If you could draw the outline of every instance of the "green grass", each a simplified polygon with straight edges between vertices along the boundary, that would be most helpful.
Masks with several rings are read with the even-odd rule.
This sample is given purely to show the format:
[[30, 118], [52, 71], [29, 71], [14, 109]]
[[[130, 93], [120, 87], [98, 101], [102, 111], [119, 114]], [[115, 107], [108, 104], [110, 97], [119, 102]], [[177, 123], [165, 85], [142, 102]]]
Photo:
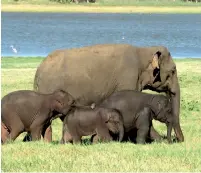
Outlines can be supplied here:
[[181, 1], [183, 0], [174, 0], [176, 1], [170, 0], [98, 0], [97, 3], [79, 3], [81, 4], [69, 3], [63, 4], [46, 0], [21, 0], [17, 1], [11, 0], [2, 0], [2, 11], [5, 12], [47, 12], [64, 13], [68, 12], [73, 13], [73, 12], [94, 13], [164, 13], [168, 13], [197, 14], [201, 13], [201, 8], [200, 3], [186, 2]]
[[[196, 171], [201, 172], [201, 123], [201, 91], [200, 87], [201, 83], [201, 59], [177, 59], [175, 61], [177, 66], [181, 90], [181, 125], [185, 138], [185, 142], [172, 144], [170, 146], [165, 140], [161, 143], [156, 143], [144, 145], [135, 145], [131, 143], [120, 143], [114, 142], [110, 143], [90, 145], [87, 138], [85, 140], [86, 145], [73, 145], [69, 144], [63, 145], [57, 144], [61, 137], [61, 121], [57, 119], [53, 123], [53, 143], [46, 143], [42, 141], [37, 142], [23, 143], [21, 140], [25, 134], [20, 135], [16, 141], [2, 146], [2, 170], [9, 172], [28, 172], [41, 171], [57, 172], [102, 171], [123, 172], [128, 171], [132, 172], [153, 171], [157, 172], [161, 171], [177, 171], [184, 172], [188, 171], [192, 172]], [[2, 58], [2, 97], [6, 94], [12, 91], [22, 89], [32, 89], [33, 85], [33, 80], [36, 68], [43, 59], [41, 58]], [[166, 135], [166, 127], [162, 124], [158, 122], [154, 122], [155, 127], [162, 135]]]
[[199, 3], [187, 2], [185, 2], [181, 0], [174, 0], [176, 1], [170, 0], [99, 0], [99, 5], [108, 6], [199, 6]]

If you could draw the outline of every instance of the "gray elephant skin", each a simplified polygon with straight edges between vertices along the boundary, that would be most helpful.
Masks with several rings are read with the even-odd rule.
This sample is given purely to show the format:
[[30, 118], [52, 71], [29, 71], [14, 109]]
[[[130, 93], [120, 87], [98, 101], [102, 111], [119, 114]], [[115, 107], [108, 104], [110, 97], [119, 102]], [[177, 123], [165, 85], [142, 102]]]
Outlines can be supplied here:
[[15, 91], [10, 93], [2, 98], [1, 103], [1, 120], [2, 118], [1, 127], [1, 131], [2, 137], [1, 135], [2, 144], [9, 140], [14, 140], [18, 137], [20, 133], [25, 132], [30, 132], [32, 140], [39, 140], [42, 134], [43, 138], [47, 127], [50, 125], [51, 119], [55, 118], [59, 115], [58, 113], [66, 115], [74, 101], [71, 95], [70, 95], [64, 91], [58, 90], [51, 94], [43, 94], [37, 93], [33, 91], [27, 90], [21, 90], [19, 91]]
[[[62, 89], [68, 92], [75, 98], [76, 102], [82, 105], [89, 105], [93, 103], [99, 104], [106, 98], [115, 92], [123, 90], [134, 90], [141, 91], [144, 89], [150, 89], [159, 92], [164, 92], [171, 97], [172, 103], [173, 123], [178, 141], [184, 141], [184, 137], [180, 125], [179, 117], [180, 111], [180, 88], [177, 76], [177, 70], [170, 53], [167, 48], [162, 46], [148, 47], [140, 47], [124, 44], [103, 44], [101, 45], [97, 45], [80, 48], [57, 50], [49, 54], [43, 61], [37, 69], [34, 81], [34, 90], [44, 93], [50, 93], [58, 89]], [[151, 134], [158, 137], [159, 135], [152, 126], [151, 129]], [[153, 79], [149, 80], [143, 78], [151, 74], [153, 75]], [[51, 127], [47, 129], [47, 134], [51, 134]], [[51, 136], [46, 135], [46, 138], [51, 138]], [[143, 86], [139, 83], [143, 81]]]
[[[126, 91], [121, 91], [114, 93], [106, 99], [99, 106], [106, 108], [109, 108], [116, 109], [122, 114], [123, 118], [125, 134], [129, 134], [133, 129], [137, 129], [137, 134], [136, 143], [140, 143], [144, 144], [148, 135], [150, 128], [152, 124], [152, 120], [154, 119], [166, 124], [167, 126], [167, 138], [169, 143], [171, 143], [172, 142], [171, 137], [171, 133], [173, 125], [173, 117], [172, 112], [171, 99], [166, 96], [157, 94], [152, 94], [137, 92], [138, 91], [124, 90]], [[95, 135], [94, 137], [93, 135], [94, 139], [95, 141]]]
[[110, 131], [119, 136], [119, 141], [122, 141], [124, 134], [123, 119], [121, 114], [116, 110], [108, 108], [104, 108], [98, 107], [91, 109], [91, 107], [76, 107], [71, 109], [71, 110], [65, 118], [63, 122], [63, 126], [61, 143], [71, 142], [76, 143], [81, 143], [81, 137], [84, 136], [92, 135], [96, 134], [99, 136], [100, 140], [105, 142], [110, 141], [112, 140], [112, 136], [110, 135]]

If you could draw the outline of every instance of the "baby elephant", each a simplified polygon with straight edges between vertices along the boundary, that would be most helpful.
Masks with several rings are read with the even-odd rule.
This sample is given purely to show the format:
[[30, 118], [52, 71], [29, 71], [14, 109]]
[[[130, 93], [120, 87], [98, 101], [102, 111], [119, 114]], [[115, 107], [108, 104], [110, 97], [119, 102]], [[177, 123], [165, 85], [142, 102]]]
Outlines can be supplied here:
[[44, 138], [44, 133], [49, 124], [50, 124], [51, 120], [55, 118], [58, 113], [63, 114], [67, 114], [72, 105], [74, 101], [71, 95], [61, 90], [56, 91], [51, 94], [41, 94], [33, 91], [27, 90], [19, 90], [21, 91], [16, 91], [9, 94], [3, 97], [1, 101], [1, 117], [2, 121], [1, 126], [1, 139], [4, 144], [7, 140], [15, 140], [19, 134], [26, 131], [30, 133], [33, 140], [38, 140], [41, 138], [41, 134]]
[[[145, 143], [146, 137], [148, 136], [150, 129], [152, 125], [152, 120], [154, 119], [166, 124], [167, 126], [167, 137], [169, 142], [171, 142], [171, 132], [174, 124], [172, 112], [171, 100], [167, 97], [162, 95], [158, 95], [144, 93], [135, 91], [125, 90], [126, 91], [121, 91], [114, 93], [104, 100], [100, 105], [102, 107], [114, 109], [116, 109], [121, 112], [122, 116], [123, 116], [125, 135], [126, 137], [133, 129], [137, 129], [137, 135], [136, 142], [139, 143]], [[95, 135], [93, 139], [97, 139]]]
[[63, 124], [63, 132], [62, 136], [61, 143], [71, 142], [76, 143], [81, 143], [81, 137], [84, 136], [92, 135], [97, 134], [100, 140], [105, 141], [111, 141], [112, 139], [111, 134], [110, 136], [110, 131], [114, 133], [115, 134], [119, 134], [119, 141], [123, 140], [124, 130], [123, 123], [123, 119], [121, 115], [117, 110], [98, 107], [91, 109], [91, 107], [74, 107], [65, 118]]

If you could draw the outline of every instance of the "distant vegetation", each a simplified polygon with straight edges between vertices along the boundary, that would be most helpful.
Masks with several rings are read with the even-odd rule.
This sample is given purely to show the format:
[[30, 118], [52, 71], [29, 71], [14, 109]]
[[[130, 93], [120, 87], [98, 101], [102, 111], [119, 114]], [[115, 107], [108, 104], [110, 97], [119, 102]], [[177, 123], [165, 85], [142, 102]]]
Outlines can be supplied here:
[[78, 3], [85, 4], [90, 4], [106, 6], [199, 6], [201, 1], [201, 0], [2, 0], [2, 3], [5, 4], [11, 4], [15, 3], [26, 4], [80, 4]]

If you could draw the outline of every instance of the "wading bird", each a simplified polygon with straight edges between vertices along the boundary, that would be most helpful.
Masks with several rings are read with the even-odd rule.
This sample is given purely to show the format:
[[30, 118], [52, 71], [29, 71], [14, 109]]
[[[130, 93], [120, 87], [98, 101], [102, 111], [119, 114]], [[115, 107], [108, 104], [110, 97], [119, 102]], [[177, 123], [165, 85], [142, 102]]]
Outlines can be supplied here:
[[15, 46], [12, 45], [10, 46], [13, 52], [17, 54], [17, 49], [13, 47]]

